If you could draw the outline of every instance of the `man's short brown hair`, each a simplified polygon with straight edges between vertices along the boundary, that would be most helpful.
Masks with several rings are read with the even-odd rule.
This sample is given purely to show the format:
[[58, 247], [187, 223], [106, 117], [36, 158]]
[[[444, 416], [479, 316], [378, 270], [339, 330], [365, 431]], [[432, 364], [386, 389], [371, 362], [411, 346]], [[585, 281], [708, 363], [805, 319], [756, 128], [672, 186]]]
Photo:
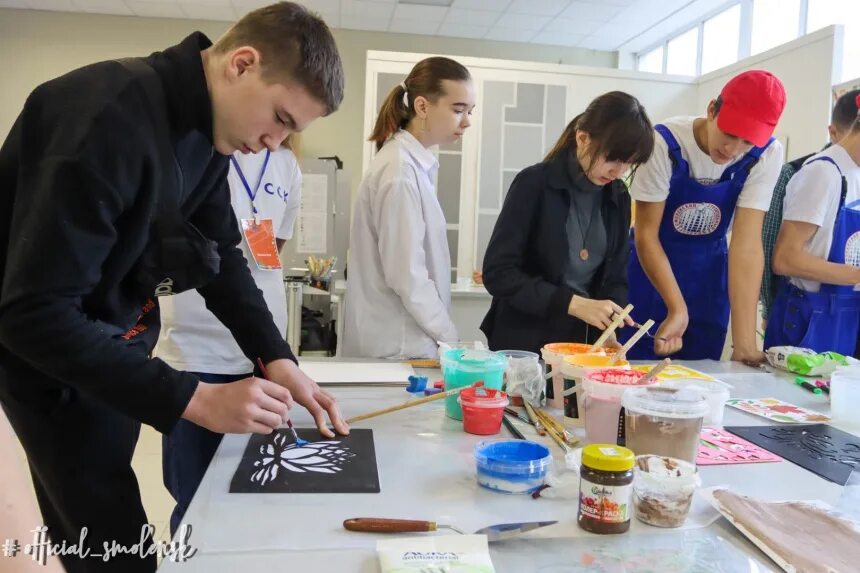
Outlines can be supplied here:
[[342, 64], [333, 35], [322, 19], [302, 6], [291, 2], [279, 2], [248, 13], [225, 33], [215, 44], [214, 51], [221, 54], [242, 46], [251, 46], [260, 52], [264, 79], [273, 83], [293, 81], [305, 87], [312, 96], [326, 105], [328, 115], [336, 111], [343, 99], [344, 77]]

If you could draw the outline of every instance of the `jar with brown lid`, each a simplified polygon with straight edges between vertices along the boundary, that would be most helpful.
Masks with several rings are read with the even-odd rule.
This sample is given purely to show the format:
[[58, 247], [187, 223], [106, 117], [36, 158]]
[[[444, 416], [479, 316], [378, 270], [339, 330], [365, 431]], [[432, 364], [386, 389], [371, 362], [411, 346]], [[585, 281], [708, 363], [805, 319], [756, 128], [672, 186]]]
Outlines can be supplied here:
[[578, 515], [578, 523], [584, 530], [599, 534], [625, 533], [630, 527], [634, 457], [632, 450], [609, 444], [592, 444], [583, 448], [580, 475], [580, 489]]

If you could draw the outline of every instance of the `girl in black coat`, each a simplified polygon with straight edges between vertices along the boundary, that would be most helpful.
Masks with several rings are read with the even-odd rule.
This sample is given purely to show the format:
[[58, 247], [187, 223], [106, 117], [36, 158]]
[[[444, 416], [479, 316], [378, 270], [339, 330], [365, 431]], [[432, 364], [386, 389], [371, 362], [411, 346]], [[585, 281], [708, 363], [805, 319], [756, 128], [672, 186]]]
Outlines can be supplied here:
[[590, 342], [597, 338], [627, 302], [627, 260], [629, 251], [628, 236], [631, 218], [630, 199], [621, 177], [649, 158], [654, 146], [653, 128], [642, 105], [631, 95], [616, 91], [600, 96], [590, 103], [584, 112], [572, 120], [544, 161], [525, 169], [517, 175], [509, 190], [486, 251], [483, 266], [483, 282], [493, 298], [491, 307], [481, 326], [492, 349], [516, 349], [537, 352], [548, 342]]

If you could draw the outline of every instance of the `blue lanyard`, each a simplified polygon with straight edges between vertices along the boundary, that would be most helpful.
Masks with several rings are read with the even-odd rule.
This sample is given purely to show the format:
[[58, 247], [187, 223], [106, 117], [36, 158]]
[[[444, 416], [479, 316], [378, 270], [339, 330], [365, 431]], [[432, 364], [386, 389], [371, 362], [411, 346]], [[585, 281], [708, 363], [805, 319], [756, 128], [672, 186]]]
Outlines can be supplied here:
[[262, 167], [256, 184], [253, 190], [251, 188], [234, 156], [231, 155], [230, 159], [251, 201], [252, 211], [256, 216], [257, 210], [254, 204], [255, 198], [266, 171], [270, 156], [270, 151], [267, 149]]

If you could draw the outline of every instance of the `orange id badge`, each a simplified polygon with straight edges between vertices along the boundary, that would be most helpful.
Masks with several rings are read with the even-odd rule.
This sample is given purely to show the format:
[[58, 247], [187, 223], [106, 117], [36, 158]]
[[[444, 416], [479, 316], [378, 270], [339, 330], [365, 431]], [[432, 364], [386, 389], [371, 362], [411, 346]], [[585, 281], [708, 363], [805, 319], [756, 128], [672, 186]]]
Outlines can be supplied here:
[[271, 219], [241, 219], [243, 233], [251, 253], [259, 269], [264, 270], [276, 270], [282, 268], [273, 229], [273, 223]]

